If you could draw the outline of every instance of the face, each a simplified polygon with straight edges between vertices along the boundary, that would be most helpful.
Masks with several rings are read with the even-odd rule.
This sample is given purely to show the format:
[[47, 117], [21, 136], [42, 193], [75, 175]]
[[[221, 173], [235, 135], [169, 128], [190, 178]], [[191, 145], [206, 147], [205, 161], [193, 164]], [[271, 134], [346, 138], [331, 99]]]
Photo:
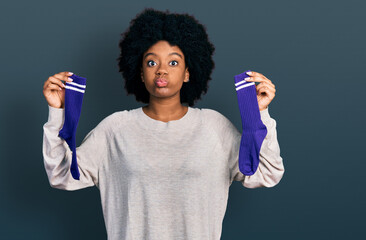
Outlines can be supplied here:
[[[185, 65], [185, 59], [183, 53], [178, 46], [170, 46], [169, 42], [161, 40], [149, 48], [143, 55], [141, 74], [141, 78], [144, 83], [147, 90], [150, 94], [150, 98], [173, 98], [177, 97], [180, 98], [180, 92], [183, 82], [188, 82], [189, 78], [189, 72]], [[157, 80], [161, 78], [161, 82]]]

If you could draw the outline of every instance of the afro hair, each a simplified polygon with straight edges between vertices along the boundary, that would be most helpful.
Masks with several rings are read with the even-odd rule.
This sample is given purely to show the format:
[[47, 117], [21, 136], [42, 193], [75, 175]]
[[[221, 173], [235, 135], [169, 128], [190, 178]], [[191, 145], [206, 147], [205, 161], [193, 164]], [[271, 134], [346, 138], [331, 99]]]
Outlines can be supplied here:
[[205, 27], [197, 21], [194, 17], [187, 14], [170, 13], [168, 9], [164, 12], [149, 8], [145, 8], [142, 12], [136, 15], [135, 19], [131, 20], [129, 28], [125, 32], [121, 34], [122, 38], [119, 43], [119, 47], [121, 51], [117, 59], [120, 72], [125, 80], [125, 84], [124, 88], [127, 90], [127, 94], [134, 94], [138, 102], [149, 103], [149, 93], [141, 79], [141, 70], [143, 58], [143, 53], [147, 51], [152, 45], [161, 40], [168, 41], [171, 46], [179, 46], [185, 57], [185, 66], [188, 67], [189, 75], [189, 82], [183, 84], [180, 93], [180, 99], [181, 103], [186, 103], [190, 106], [194, 106], [196, 100], [201, 99], [201, 93], [207, 94], [208, 82], [211, 78], [210, 76], [215, 66], [212, 56], [215, 50], [214, 46], [208, 39]]

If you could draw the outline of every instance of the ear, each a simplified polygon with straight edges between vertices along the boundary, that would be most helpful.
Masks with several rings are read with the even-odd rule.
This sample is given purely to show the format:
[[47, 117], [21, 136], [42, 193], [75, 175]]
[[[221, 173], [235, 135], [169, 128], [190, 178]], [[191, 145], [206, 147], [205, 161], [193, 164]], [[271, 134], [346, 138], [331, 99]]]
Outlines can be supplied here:
[[189, 80], [189, 75], [188, 66], [185, 71], [185, 77], [184, 82], [188, 82]]

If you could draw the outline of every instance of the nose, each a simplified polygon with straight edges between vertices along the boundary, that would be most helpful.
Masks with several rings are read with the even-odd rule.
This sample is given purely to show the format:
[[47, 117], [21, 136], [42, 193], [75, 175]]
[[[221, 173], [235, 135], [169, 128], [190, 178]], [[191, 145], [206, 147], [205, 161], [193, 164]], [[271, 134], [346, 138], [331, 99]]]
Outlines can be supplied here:
[[159, 67], [159, 68], [156, 73], [158, 76], [163, 76], [163, 75], [168, 73], [167, 70], [166, 71], [164, 67]]

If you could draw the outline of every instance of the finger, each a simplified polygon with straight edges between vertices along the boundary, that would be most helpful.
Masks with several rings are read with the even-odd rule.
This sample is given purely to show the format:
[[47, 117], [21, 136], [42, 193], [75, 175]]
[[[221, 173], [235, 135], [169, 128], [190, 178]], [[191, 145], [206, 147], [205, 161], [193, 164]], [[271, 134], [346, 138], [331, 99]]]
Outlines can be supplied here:
[[257, 93], [261, 93], [260, 94], [264, 92], [268, 94], [269, 93], [275, 93], [275, 89], [268, 85], [264, 85], [264, 83], [261, 83], [257, 85]]
[[257, 72], [252, 72], [254, 73], [253, 76], [265, 78], [264, 79], [270, 80], [261, 73]]
[[247, 72], [247, 76], [248, 74], [249, 76], [254, 78], [255, 79], [262, 79], [267, 82], [273, 85], [274, 88], [274, 86], [271, 80], [270, 80], [262, 74], [257, 72], [252, 71], [251, 73], [249, 72]]
[[269, 99], [271, 102], [275, 96], [275, 93], [268, 90], [269, 89], [261, 88], [258, 93], [257, 95], [261, 97], [265, 97]]
[[243, 79], [246, 81], [255, 82], [264, 82], [273, 87], [273, 88], [276, 86], [267, 79], [264, 78], [260, 76], [255, 76], [257, 77], [251, 77]]
[[271, 87], [275, 87], [275, 86], [272, 82], [271, 80], [264, 76], [262, 77], [267, 80], [265, 81], [270, 84], [271, 85], [273, 86]]
[[69, 73], [71, 72], [60, 72], [62, 73], [55, 74], [54, 77], [58, 78], [64, 81], [70, 82], [74, 80], [68, 76], [70, 76], [73, 75]]
[[264, 97], [265, 96], [269, 97], [270, 93], [268, 89], [264, 87], [263, 87], [258, 90], [258, 94], [256, 94]]
[[267, 78], [262, 74], [258, 72], [252, 71], [251, 72], [247, 72], [248, 75], [250, 76], [257, 77], [261, 77], [265, 79], [270, 80]]
[[270, 92], [266, 92], [266, 96], [270, 99], [271, 102], [275, 96], [275, 93], [268, 91]]
[[262, 93], [258, 95], [258, 100], [261, 101], [265, 99], [265, 103], [266, 102], [270, 103], [274, 98], [275, 94], [270, 92], [268, 93]]
[[60, 86], [54, 83], [50, 82], [46, 87], [45, 91], [50, 91], [52, 90], [61, 91], [62, 89]]
[[246, 74], [252, 77], [259, 77], [264, 76], [262, 74], [254, 71], [249, 71], [251, 72], [247, 72]]
[[64, 71], [65, 72], [61, 72], [58, 74], [63, 74], [67, 76], [71, 76], [74, 74], [72, 72]]
[[58, 78], [53, 76], [50, 76], [49, 79], [50, 82], [56, 84], [60, 87], [63, 88], [65, 88], [65, 86], [61, 80], [61, 79]]
[[260, 87], [264, 86], [268, 87], [269, 91], [274, 92], [276, 92], [276, 90], [273, 84], [271, 84], [267, 82], [263, 82], [257, 85]]

